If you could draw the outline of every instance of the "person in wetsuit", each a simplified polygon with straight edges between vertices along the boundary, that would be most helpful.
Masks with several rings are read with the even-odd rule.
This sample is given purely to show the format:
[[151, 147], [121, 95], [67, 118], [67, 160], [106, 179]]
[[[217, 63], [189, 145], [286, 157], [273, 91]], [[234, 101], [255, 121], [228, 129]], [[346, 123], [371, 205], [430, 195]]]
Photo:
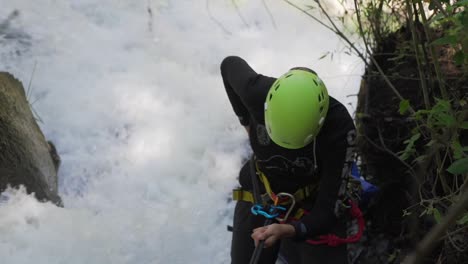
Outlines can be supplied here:
[[[329, 96], [324, 84], [313, 70], [300, 67], [291, 69], [278, 79], [256, 73], [241, 57], [229, 56], [223, 60], [220, 67], [224, 86], [235, 113], [238, 117], [241, 125], [246, 128], [258, 168], [267, 178], [274, 193], [284, 192], [293, 193], [305, 185], [316, 186], [314, 193], [299, 203], [300, 208], [308, 210], [308, 214], [300, 219], [283, 224], [276, 223], [263, 227], [266, 218], [251, 213], [252, 202], [239, 200], [236, 205], [233, 223], [233, 232], [231, 250], [231, 260], [233, 264], [248, 264], [257, 242], [265, 239], [265, 247], [262, 251], [259, 263], [275, 263], [279, 250], [289, 263], [347, 263], [347, 253], [345, 244], [335, 247], [324, 245], [311, 245], [305, 240], [331, 233], [341, 236], [346, 236], [346, 224], [344, 220], [337, 217], [335, 211], [347, 149], [354, 134], [354, 123], [347, 110], [340, 102]], [[243, 190], [252, 191], [252, 177], [258, 177], [249, 168], [247, 161], [239, 172], [239, 182]]]

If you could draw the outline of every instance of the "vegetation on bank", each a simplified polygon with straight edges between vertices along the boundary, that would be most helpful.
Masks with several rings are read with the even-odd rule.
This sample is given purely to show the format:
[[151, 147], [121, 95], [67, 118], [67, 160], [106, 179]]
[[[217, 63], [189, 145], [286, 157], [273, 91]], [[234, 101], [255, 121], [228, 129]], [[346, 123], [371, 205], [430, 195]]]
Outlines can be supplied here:
[[[283, 1], [306, 14], [334, 32], [345, 41], [350, 52], [356, 53], [366, 64], [366, 71], [363, 77], [356, 116], [359, 133], [359, 146], [364, 172], [383, 188], [380, 205], [384, 208], [374, 210], [375, 217], [374, 222], [387, 221], [382, 226], [393, 228], [394, 248], [388, 255], [386, 262], [425, 263], [468, 263], [468, 59], [468, 0], [355, 0], [351, 2], [342, 2], [344, 12], [339, 17], [330, 15], [322, 1], [311, 0], [309, 5], [300, 6], [288, 0]], [[355, 33], [360, 39], [359, 44], [352, 41], [351, 33], [343, 31], [343, 23], [355, 23]], [[312, 9], [319, 9], [326, 22], [313, 15]], [[386, 212], [396, 208], [396, 215]], [[400, 223], [396, 224], [387, 223], [393, 220]], [[381, 232], [390, 232], [381, 228]]]

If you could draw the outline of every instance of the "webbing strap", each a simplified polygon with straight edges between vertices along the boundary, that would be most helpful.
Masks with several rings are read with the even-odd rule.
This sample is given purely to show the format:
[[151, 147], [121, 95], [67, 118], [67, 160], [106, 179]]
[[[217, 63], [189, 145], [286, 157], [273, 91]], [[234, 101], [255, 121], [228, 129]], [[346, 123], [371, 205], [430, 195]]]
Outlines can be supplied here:
[[[265, 188], [266, 193], [260, 195], [261, 199], [260, 203], [266, 204], [270, 200], [275, 201], [277, 198], [276, 194], [272, 190], [270, 184], [265, 174], [258, 168], [258, 165], [255, 161], [255, 168], [256, 172], [255, 173], [256, 175], [251, 176], [254, 177], [258, 175]], [[316, 193], [318, 185], [316, 184], [311, 184], [298, 189], [293, 195], [296, 202], [302, 201]], [[232, 198], [236, 201], [244, 201], [248, 202], [255, 203], [255, 197], [253, 192], [247, 190], [239, 189], [234, 189]], [[286, 205], [290, 203], [289, 199], [281, 200], [281, 198], [278, 202], [279, 205]]]
[[[232, 195], [233, 200], [238, 201], [244, 201], [252, 203], [254, 203], [254, 197], [252, 192], [247, 190], [245, 190], [238, 188], [240, 189], [234, 189]], [[314, 186], [307, 186], [303, 188], [302, 188], [295, 192], [294, 196], [296, 201], [298, 202], [303, 200], [313, 195], [315, 190]], [[270, 200], [272, 195], [267, 194], [269, 193], [265, 193], [261, 195], [261, 196], [263, 203], [265, 203]], [[281, 205], [285, 205], [289, 204], [289, 200], [284, 200], [286, 201], [279, 201], [278, 204]]]
[[[293, 195], [295, 199], [296, 203], [304, 200], [309, 197], [316, 192], [318, 185], [316, 184], [311, 184], [297, 190]], [[259, 168], [257, 162], [256, 165], [256, 169], [257, 173], [260, 177], [261, 182], [264, 184], [266, 192], [269, 196], [271, 200], [275, 201], [277, 197], [276, 196], [274, 192], [272, 190], [269, 182], [266, 176]], [[285, 202], [280, 201], [279, 204], [284, 204]]]
[[[253, 193], [250, 191], [245, 190], [238, 188], [240, 189], [234, 189], [232, 193], [232, 196], [233, 200], [238, 201], [247, 201], [245, 202], [255, 203], [255, 201]], [[269, 197], [267, 193], [261, 195], [261, 196], [263, 203], [266, 203], [269, 199]]]

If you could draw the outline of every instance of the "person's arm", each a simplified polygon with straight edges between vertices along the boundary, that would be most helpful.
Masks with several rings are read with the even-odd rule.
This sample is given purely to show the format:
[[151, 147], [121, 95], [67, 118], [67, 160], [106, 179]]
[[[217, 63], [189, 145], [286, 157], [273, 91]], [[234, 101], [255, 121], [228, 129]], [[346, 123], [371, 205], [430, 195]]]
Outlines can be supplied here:
[[304, 216], [301, 221], [293, 223], [297, 239], [304, 239], [315, 236], [329, 233], [334, 226], [337, 220], [334, 212], [340, 186], [342, 182], [342, 175], [345, 164], [347, 148], [351, 146], [348, 142], [348, 133], [354, 130], [354, 125], [345, 107], [340, 104], [337, 109], [330, 118], [327, 130], [331, 132], [326, 134], [325, 141], [320, 144], [327, 144], [320, 148], [326, 150], [318, 158], [321, 178], [319, 185], [318, 194], [314, 204], [308, 215]]
[[235, 113], [238, 117], [242, 125], [245, 126], [248, 132], [249, 120], [249, 104], [248, 100], [249, 94], [249, 89], [259, 76], [244, 60], [239, 57], [233, 56], [229, 56], [224, 59], [221, 64], [221, 73], [224, 85], [229, 99]]

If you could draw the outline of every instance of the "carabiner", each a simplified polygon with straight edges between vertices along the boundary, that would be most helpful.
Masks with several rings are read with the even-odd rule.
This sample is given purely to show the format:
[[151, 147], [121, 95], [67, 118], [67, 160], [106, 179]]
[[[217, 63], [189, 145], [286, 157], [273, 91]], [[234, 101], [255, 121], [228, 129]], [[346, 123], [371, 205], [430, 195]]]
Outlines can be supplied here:
[[286, 211], [286, 208], [285, 208], [281, 206], [276, 206], [270, 205], [267, 210], [266, 212], [263, 206], [259, 204], [256, 204], [252, 206], [251, 211], [254, 215], [261, 215], [268, 219], [273, 219], [279, 216], [279, 212], [277, 211]]

